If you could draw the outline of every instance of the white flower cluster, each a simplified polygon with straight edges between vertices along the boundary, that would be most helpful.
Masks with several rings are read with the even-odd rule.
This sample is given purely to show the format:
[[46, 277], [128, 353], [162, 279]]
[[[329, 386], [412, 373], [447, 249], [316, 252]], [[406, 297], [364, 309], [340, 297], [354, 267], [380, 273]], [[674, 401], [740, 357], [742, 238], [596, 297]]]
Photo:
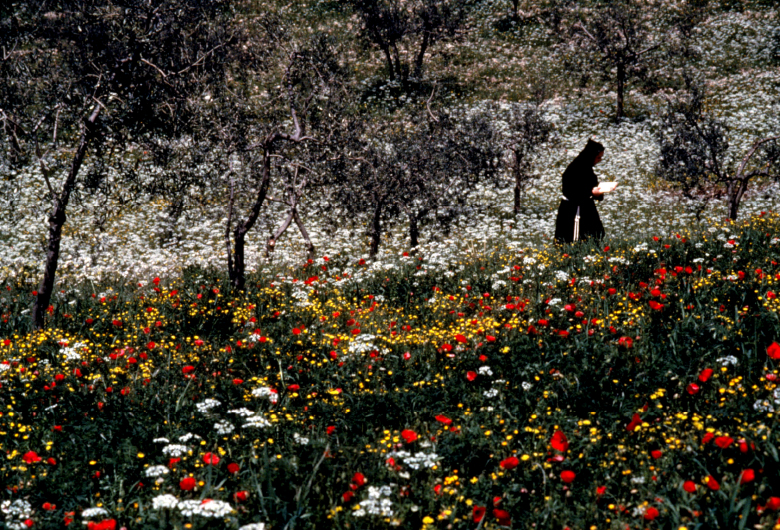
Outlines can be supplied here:
[[220, 435], [224, 435], [232, 433], [235, 429], [234, 425], [227, 421], [222, 420], [215, 423], [214, 426], [215, 431]]
[[294, 441], [298, 444], [302, 445], [306, 445], [310, 442], [309, 438], [303, 437], [297, 433], [293, 434]]
[[418, 470], [421, 468], [432, 468], [439, 464], [439, 456], [434, 453], [430, 453], [418, 452], [413, 455], [407, 451], [396, 451], [388, 454], [398, 462], [407, 465], [410, 469]]
[[523, 389], [523, 390], [528, 391], [532, 388], [532, 384], [528, 382], [523, 382], [521, 385]]
[[241, 526], [238, 530], [266, 530], [266, 526], [265, 523], [252, 523], [245, 525]]
[[498, 389], [492, 388], [483, 392], [483, 395], [488, 398], [492, 398], [497, 396], [499, 392]]
[[157, 510], [162, 509], [169, 509], [176, 508], [179, 502], [179, 499], [173, 495], [169, 494], [164, 494], [156, 496], [152, 500], [152, 505], [153, 509]]
[[195, 405], [197, 409], [200, 413], [204, 414], [208, 413], [212, 409], [217, 407], [222, 404], [219, 400], [208, 398], [201, 402]]
[[27, 500], [18, 499], [13, 501], [7, 500], [0, 503], [0, 510], [6, 517], [6, 526], [15, 530], [25, 530], [29, 527], [24, 522], [32, 517], [32, 509], [31, 505]]
[[243, 428], [261, 428], [270, 427], [271, 423], [260, 413], [256, 413], [250, 416], [245, 417], [245, 423], [243, 424]]
[[163, 443], [167, 444], [170, 443], [169, 439], [162, 437], [161, 438], [157, 438], [153, 440], [153, 443]]
[[185, 443], [192, 439], [202, 440], [202, 437], [196, 434], [192, 433], [186, 433], [186, 434], [179, 437], [178, 440], [183, 443]]
[[188, 500], [180, 501], [177, 506], [180, 512], [184, 516], [190, 516], [197, 515], [209, 518], [220, 518], [225, 516], [233, 511], [232, 506], [224, 501], [208, 499], [201, 500]]
[[259, 387], [252, 390], [251, 394], [255, 397], [264, 398], [268, 398], [271, 403], [275, 403], [278, 402], [279, 397], [277, 392], [273, 391], [270, 387]]
[[479, 368], [478, 369], [478, 373], [481, 375], [493, 376], [493, 373], [491, 369], [490, 366], [485, 365]]
[[230, 414], [235, 414], [244, 417], [252, 416], [255, 413], [245, 408], [240, 408], [238, 409], [234, 409], [227, 412]]
[[86, 346], [83, 342], [77, 342], [71, 345], [66, 342], [68, 341], [60, 341], [66, 345], [61, 348], [59, 352], [64, 358], [65, 362], [77, 361], [81, 360], [81, 356], [79, 352], [82, 348]]
[[180, 457], [186, 454], [190, 451], [190, 448], [187, 446], [179, 444], [171, 444], [162, 448], [162, 453], [167, 456], [176, 457]]
[[163, 465], [154, 465], [156, 466], [151, 466], [145, 469], [145, 476], [155, 478], [170, 473], [169, 469]]
[[729, 355], [727, 356], [716, 359], [718, 360], [715, 361], [719, 363], [723, 366], [732, 365], [736, 366], [738, 364], [738, 360], [735, 356]]
[[100, 517], [108, 515], [108, 511], [101, 507], [92, 507], [86, 509], [82, 511], [81, 515], [83, 519], [90, 519], [95, 518], [100, 516]]
[[774, 412], [774, 408], [771, 403], [767, 400], [762, 400], [760, 399], [755, 402], [753, 406], [754, 410], [759, 412], [772, 413]]
[[394, 513], [392, 501], [388, 498], [392, 493], [392, 487], [385, 485], [380, 487], [369, 486], [368, 491], [368, 497], [360, 502], [357, 509], [353, 512], [353, 516], [358, 517], [362, 517], [366, 515], [378, 515], [384, 517], [392, 517]]

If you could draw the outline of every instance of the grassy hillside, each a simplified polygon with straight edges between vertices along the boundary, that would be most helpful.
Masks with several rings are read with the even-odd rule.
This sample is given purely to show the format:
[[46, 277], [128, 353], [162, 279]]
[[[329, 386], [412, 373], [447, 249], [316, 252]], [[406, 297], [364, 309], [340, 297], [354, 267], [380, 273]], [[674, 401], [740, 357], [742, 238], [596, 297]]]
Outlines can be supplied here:
[[0, 379], [3, 512], [7, 528], [61, 528], [64, 523], [102, 528], [483, 528], [772, 528], [780, 514], [778, 430], [780, 339], [780, 269], [777, 256], [780, 215], [764, 214], [739, 223], [596, 246], [532, 250], [495, 246], [494, 251], [448, 263], [431, 254], [398, 255], [377, 265], [324, 256], [287, 275], [256, 274], [240, 297], [228, 294], [222, 278], [193, 268], [176, 280], [72, 286], [55, 301], [46, 332], [27, 333], [25, 311], [35, 293], [20, 277], [1, 286]]

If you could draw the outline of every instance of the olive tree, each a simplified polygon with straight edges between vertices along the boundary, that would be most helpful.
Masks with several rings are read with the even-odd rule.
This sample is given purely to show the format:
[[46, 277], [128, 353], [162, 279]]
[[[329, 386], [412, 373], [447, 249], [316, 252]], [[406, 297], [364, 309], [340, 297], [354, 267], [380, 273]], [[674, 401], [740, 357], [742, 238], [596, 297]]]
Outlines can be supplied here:
[[697, 216], [701, 215], [708, 201], [716, 195], [725, 193], [728, 201], [728, 217], [736, 220], [741, 201], [751, 181], [780, 178], [780, 136], [771, 136], [755, 139], [747, 152], [735, 153], [729, 142], [729, 126], [723, 121], [713, 116], [706, 108], [705, 91], [701, 85], [689, 79], [687, 93], [670, 101], [657, 134], [657, 139], [660, 151], [656, 169], [658, 175], [681, 191], [684, 195], [698, 205]]
[[[219, 77], [221, 69], [220, 53], [232, 43], [232, 2], [217, 0], [205, 3], [197, 0], [125, 0], [113, 1], [61, 0], [53, 4], [22, 0], [6, 7], [0, 25], [0, 116], [4, 154], [12, 165], [38, 164], [46, 186], [40, 190], [40, 201], [49, 210], [45, 265], [32, 313], [33, 326], [41, 329], [54, 287], [66, 214], [71, 197], [83, 176], [82, 166], [126, 159], [121, 154], [132, 150], [136, 141], [143, 137], [171, 134], [189, 114], [184, 112], [194, 87], [202, 86], [204, 78]], [[93, 172], [100, 179], [105, 173]]]

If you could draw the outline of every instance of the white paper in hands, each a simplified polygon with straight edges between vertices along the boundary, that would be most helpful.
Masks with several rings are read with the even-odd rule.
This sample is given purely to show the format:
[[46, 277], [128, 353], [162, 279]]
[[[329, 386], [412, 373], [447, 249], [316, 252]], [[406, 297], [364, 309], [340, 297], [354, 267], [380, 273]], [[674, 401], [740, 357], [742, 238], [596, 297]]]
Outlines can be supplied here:
[[602, 182], [598, 185], [597, 190], [601, 193], [607, 193], [611, 192], [615, 190], [618, 184], [617, 182]]

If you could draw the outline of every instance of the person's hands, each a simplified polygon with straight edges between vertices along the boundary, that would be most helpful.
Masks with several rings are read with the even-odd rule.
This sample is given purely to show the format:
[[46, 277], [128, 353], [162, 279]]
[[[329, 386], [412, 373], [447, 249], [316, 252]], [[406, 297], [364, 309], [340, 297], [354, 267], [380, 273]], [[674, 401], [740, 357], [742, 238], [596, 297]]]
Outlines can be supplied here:
[[598, 187], [594, 187], [592, 190], [592, 195], [595, 196], [602, 196], [603, 194], [603, 193]]

